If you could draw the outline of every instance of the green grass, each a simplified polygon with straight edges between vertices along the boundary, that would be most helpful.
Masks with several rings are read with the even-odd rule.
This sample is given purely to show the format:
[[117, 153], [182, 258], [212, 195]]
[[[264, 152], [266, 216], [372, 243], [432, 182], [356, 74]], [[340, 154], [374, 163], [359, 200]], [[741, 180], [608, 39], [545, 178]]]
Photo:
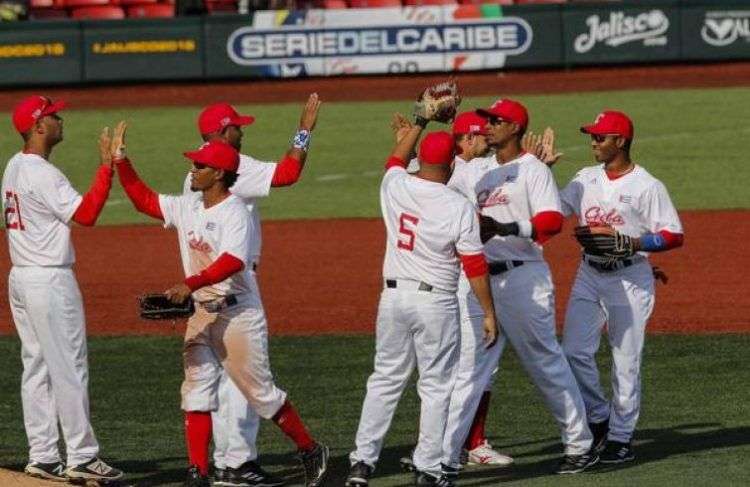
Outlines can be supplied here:
[[[619, 468], [599, 467], [590, 472], [566, 478], [550, 475], [560, 451], [558, 431], [511, 350], [505, 354], [496, 386], [487, 431], [493, 443], [516, 458], [513, 469], [472, 469], [461, 476], [461, 485], [534, 485], [539, 486], [750, 485], [750, 419], [748, 415], [750, 372], [747, 361], [750, 335], [698, 336], [649, 336], [645, 349], [642, 413], [636, 438], [637, 461]], [[98, 338], [90, 340], [91, 400], [94, 426], [101, 443], [103, 456], [127, 471], [129, 479], [137, 485], [180, 485], [186, 462], [179, 405], [180, 363], [180, 337], [166, 338]], [[372, 367], [373, 337], [272, 338], [271, 357], [278, 383], [287, 390], [313, 433], [333, 448], [332, 485], [342, 485], [347, 466], [346, 456], [352, 447], [367, 377]], [[17, 338], [0, 338], [0, 381], [5, 389], [0, 405], [0, 466], [19, 470], [25, 462], [26, 448], [19, 394], [20, 352]], [[373, 486], [409, 485], [410, 477], [398, 472], [397, 459], [409, 451], [415, 439], [418, 405], [413, 386], [408, 388], [398, 410], [385, 445]], [[300, 482], [300, 471], [292, 456], [292, 446], [270, 422], [264, 421], [259, 439], [262, 463], [294, 484]], [[604, 377], [608, 377], [607, 350], [600, 351]]]
[[[750, 106], [750, 88], [727, 89], [626, 91], [517, 97], [531, 109], [531, 130], [540, 131], [548, 124], [555, 128], [566, 158], [555, 169], [559, 182], [564, 184], [579, 168], [592, 163], [588, 140], [578, 132], [579, 125], [590, 122], [602, 108], [619, 108], [631, 114], [636, 124], [635, 159], [664, 181], [680, 209], [728, 208], [749, 208], [746, 189], [750, 186], [744, 143], [750, 132], [750, 124], [742, 107]], [[392, 145], [389, 123], [393, 111], [410, 112], [410, 101], [361, 103], [325, 103], [314, 135], [311, 156], [302, 181], [292, 189], [275, 190], [272, 197], [261, 202], [263, 217], [273, 219], [379, 216], [378, 189], [382, 165]], [[187, 166], [180, 154], [200, 144], [194, 122], [201, 107], [65, 111], [66, 140], [56, 148], [54, 159], [80, 191], [87, 189], [96, 164], [96, 141], [100, 128], [123, 118], [130, 122], [128, 146], [130, 155], [147, 183], [160, 192], [179, 192]], [[257, 122], [246, 130], [244, 151], [264, 160], [276, 160], [286, 150], [301, 109], [298, 104], [239, 106], [257, 116]], [[117, 184], [101, 219], [101, 223], [123, 223], [148, 221], [135, 213]], [[7, 113], [0, 116], [0, 160], [2, 164], [18, 149], [19, 139], [13, 132]], [[466, 98], [463, 109], [489, 105], [493, 97]]]

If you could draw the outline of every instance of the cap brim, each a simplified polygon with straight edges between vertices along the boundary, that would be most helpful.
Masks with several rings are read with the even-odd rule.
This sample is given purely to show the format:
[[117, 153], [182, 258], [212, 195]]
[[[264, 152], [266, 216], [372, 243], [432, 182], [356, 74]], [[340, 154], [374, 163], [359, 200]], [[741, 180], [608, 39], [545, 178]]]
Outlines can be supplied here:
[[189, 152], [184, 152], [183, 155], [192, 162], [205, 163], [202, 157], [201, 151], [187, 151]]
[[478, 108], [474, 110], [476, 114], [485, 118], [502, 118], [487, 109], [482, 108]]
[[64, 100], [59, 100], [54, 102], [46, 107], [42, 112], [42, 116], [54, 114], [67, 108], [67, 104]]
[[581, 132], [586, 134], [597, 135], [608, 135], [608, 132], [604, 130], [600, 129], [597, 128], [597, 126], [592, 124], [593, 125], [589, 125], [581, 126], [580, 129]]
[[231, 123], [233, 125], [242, 126], [246, 126], [251, 124], [254, 123], [255, 119], [253, 116], [248, 116], [242, 115], [235, 118], [233, 119]]

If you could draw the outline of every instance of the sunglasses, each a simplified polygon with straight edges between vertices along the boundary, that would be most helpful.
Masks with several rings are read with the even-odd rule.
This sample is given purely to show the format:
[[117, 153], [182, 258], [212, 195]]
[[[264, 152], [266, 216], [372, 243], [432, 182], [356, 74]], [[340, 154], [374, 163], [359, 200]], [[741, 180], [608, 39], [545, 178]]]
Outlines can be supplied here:
[[617, 137], [620, 135], [609, 135], [591, 134], [591, 139], [597, 143], [603, 143], [609, 137]]
[[490, 117], [486, 120], [492, 125], [499, 125], [506, 121], [505, 120], [499, 117]]
[[193, 166], [196, 170], [200, 170], [204, 169], [209, 166], [204, 164], [196, 162], [193, 162]]

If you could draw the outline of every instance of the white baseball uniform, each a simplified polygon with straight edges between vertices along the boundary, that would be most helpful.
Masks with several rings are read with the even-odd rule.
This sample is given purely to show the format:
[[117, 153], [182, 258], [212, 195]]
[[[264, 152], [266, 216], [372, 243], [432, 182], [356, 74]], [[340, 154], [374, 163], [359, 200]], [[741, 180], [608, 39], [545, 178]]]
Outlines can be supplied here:
[[[531, 239], [515, 236], [495, 236], [484, 244], [484, 253], [489, 263], [503, 263], [510, 269], [491, 276], [491, 287], [497, 315], [503, 333], [514, 348], [524, 368], [541, 393], [546, 405], [559, 425], [566, 455], [576, 455], [588, 452], [591, 446], [592, 436], [587, 426], [584, 405], [574, 377], [557, 340], [554, 313], [554, 291], [549, 268], [543, 258], [542, 247]], [[527, 222], [536, 214], [547, 211], [560, 212], [560, 203], [556, 185], [549, 168], [532, 155], [524, 153], [514, 160], [499, 165], [494, 155], [472, 160], [470, 164], [457, 165], [448, 186], [456, 190], [471, 200], [482, 214], [489, 216], [502, 223]], [[477, 387], [465, 387], [465, 397], [455, 396], [451, 402], [451, 418], [464, 418], [464, 424], [457, 427], [454, 422], [452, 434], [445, 437], [443, 463], [456, 466], [472, 417], [485, 386], [477, 383]], [[489, 376], [500, 354], [480, 350], [481, 342], [474, 340], [475, 355], [486, 360], [477, 360], [484, 378]], [[469, 299], [468, 310], [473, 307]], [[468, 311], [469, 318], [475, 312]]]
[[72, 268], [75, 258], [70, 236], [70, 221], [83, 199], [60, 170], [39, 155], [18, 153], [9, 162], [3, 175], [2, 188], [4, 215], [12, 265], [9, 277], [9, 303], [22, 346], [23, 375], [21, 389], [25, 428], [30, 447], [29, 456], [31, 462], [53, 463], [61, 460], [58, 445], [58, 419], [63, 433], [69, 466], [79, 465], [97, 456], [99, 447], [90, 423], [88, 388], [87, 348], [84, 313], [81, 294]]
[[[197, 312], [189, 319], [185, 337], [184, 352], [185, 379], [182, 386], [182, 409], [186, 411], [212, 411], [218, 408], [218, 390], [222, 367], [260, 417], [271, 419], [284, 403], [286, 394], [274, 385], [268, 354], [267, 324], [252, 264], [252, 249], [260, 247], [253, 241], [258, 235], [244, 203], [239, 197], [231, 195], [218, 204], [205, 209], [201, 194], [177, 196], [159, 195], [159, 205], [164, 218], [165, 226], [177, 228], [181, 258], [186, 276], [195, 275], [207, 267], [221, 255], [227, 253], [242, 261], [245, 268], [219, 283], [203, 287], [193, 292]], [[210, 306], [217, 306], [219, 310], [212, 310]]]
[[[226, 374], [223, 370], [219, 388], [219, 410], [212, 412], [214, 448], [214, 463], [217, 468], [237, 468], [246, 462], [256, 460], [258, 456], [256, 439], [260, 424], [259, 417], [233, 382], [227, 378]], [[252, 239], [250, 252], [252, 262], [258, 266], [261, 252], [261, 231], [260, 218], [256, 199], [268, 196], [277, 163], [259, 161], [249, 156], [240, 154], [237, 182], [229, 190], [242, 199], [250, 215], [251, 220], [256, 230], [257, 238]], [[184, 182], [183, 194], [191, 193], [189, 173]]]
[[457, 284], [460, 271], [459, 255], [476, 255], [482, 252], [477, 218], [473, 208], [467, 200], [444, 185], [409, 175], [403, 167], [393, 166], [386, 170], [380, 189], [381, 208], [387, 231], [387, 240], [383, 271], [385, 283], [378, 309], [374, 370], [367, 383], [367, 389], [356, 438], [356, 450], [349, 455], [352, 463], [363, 461], [374, 468], [398, 401], [416, 364], [419, 374], [417, 387], [421, 402], [419, 440], [412, 456], [416, 469], [440, 476], [442, 441], [458, 355], [458, 319]]
[[[654, 306], [654, 280], [646, 251], [619, 263], [614, 270], [598, 270], [591, 266], [603, 259], [585, 255], [577, 273], [566, 312], [563, 347], [581, 389], [590, 422], [603, 422], [609, 418], [609, 440], [627, 443], [631, 440], [639, 414], [641, 397], [640, 366], [646, 325]], [[677, 234], [683, 233], [678, 215], [663, 184], [637, 164], [630, 173], [613, 180], [609, 179], [602, 165], [582, 169], [561, 192], [564, 213], [578, 215], [580, 225], [612, 225], [618, 232], [634, 237], [665, 230]], [[605, 321], [613, 356], [612, 385], [612, 400], [608, 402], [601, 388], [595, 357]]]

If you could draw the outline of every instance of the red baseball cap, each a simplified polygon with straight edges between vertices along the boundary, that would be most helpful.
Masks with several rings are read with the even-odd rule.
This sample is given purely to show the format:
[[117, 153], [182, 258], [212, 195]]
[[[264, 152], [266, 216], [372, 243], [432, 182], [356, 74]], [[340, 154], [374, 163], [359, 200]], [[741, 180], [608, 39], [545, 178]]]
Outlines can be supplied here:
[[63, 101], [52, 102], [52, 100], [44, 96], [35, 95], [26, 98], [19, 103], [15, 108], [13, 112], [12, 119], [14, 126], [19, 133], [24, 133], [31, 129], [36, 122], [44, 116], [51, 115], [66, 108], [66, 103]]
[[205, 108], [198, 117], [198, 126], [201, 134], [204, 135], [220, 131], [230, 125], [243, 126], [252, 124], [256, 118], [248, 115], [239, 115], [235, 109], [228, 103], [216, 103]]
[[486, 109], [477, 109], [476, 113], [481, 116], [489, 119], [496, 118], [508, 122], [515, 123], [524, 128], [528, 126], [529, 117], [526, 108], [520, 103], [514, 100], [508, 99], [499, 99], [490, 107]]
[[426, 135], [421, 142], [419, 147], [418, 158], [421, 163], [439, 165], [446, 165], [451, 163], [455, 157], [455, 150], [453, 138], [448, 132], [442, 131], [432, 132]]
[[194, 162], [206, 165], [212, 168], [236, 172], [239, 165], [239, 155], [238, 151], [224, 141], [218, 140], [213, 140], [203, 144], [198, 150], [184, 153], [184, 156]]
[[632, 139], [634, 135], [634, 128], [632, 120], [623, 112], [611, 110], [605, 110], [597, 116], [593, 124], [582, 126], [580, 130], [584, 133], [596, 135], [617, 135], [628, 139]]
[[487, 135], [486, 127], [487, 119], [479, 115], [475, 112], [464, 112], [455, 117], [452, 129], [454, 135], [465, 134], [474, 134]]

